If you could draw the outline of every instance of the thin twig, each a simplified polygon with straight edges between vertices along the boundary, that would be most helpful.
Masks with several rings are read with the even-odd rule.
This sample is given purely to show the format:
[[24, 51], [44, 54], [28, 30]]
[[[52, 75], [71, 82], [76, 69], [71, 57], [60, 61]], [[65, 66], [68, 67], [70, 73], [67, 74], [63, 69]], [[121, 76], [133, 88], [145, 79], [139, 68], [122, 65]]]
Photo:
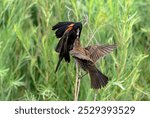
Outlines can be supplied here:
[[78, 64], [76, 62], [76, 77], [75, 88], [74, 97], [74, 101], [77, 101], [78, 99], [79, 92], [80, 88], [80, 80], [78, 76]]
[[77, 97], [77, 101], [78, 99], [78, 97], [80, 89], [80, 80], [79, 77], [77, 82], [78, 84], [77, 88], [78, 86], [77, 91], [77, 95], [76, 93]]
[[80, 76], [79, 75], [79, 79], [81, 79], [86, 75], [89, 73], [87, 71], [86, 73]]
[[94, 90], [94, 101], [96, 101], [98, 92], [98, 90]]

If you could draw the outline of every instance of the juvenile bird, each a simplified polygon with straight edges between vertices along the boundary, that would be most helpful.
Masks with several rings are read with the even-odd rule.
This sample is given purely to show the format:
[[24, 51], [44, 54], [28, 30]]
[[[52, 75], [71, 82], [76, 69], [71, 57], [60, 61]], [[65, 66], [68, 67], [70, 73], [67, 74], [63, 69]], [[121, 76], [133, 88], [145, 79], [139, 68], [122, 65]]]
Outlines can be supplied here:
[[78, 64], [80, 65], [82, 69], [89, 73], [91, 80], [91, 88], [96, 89], [98, 89], [105, 86], [108, 82], [108, 77], [103, 74], [96, 68], [95, 64], [99, 58], [103, 57], [112, 51], [116, 48], [116, 45], [95, 45], [89, 46], [85, 48], [82, 48], [80, 44], [79, 38], [78, 37], [75, 41], [75, 42], [73, 50], [70, 51], [70, 54], [76, 59]]
[[75, 40], [77, 37], [77, 28], [79, 31], [78, 36], [80, 37], [81, 32], [82, 28], [82, 26], [81, 22], [60, 22], [58, 23], [52, 27], [52, 30], [56, 30], [55, 34], [57, 38], [61, 38], [60, 39], [57, 45], [55, 50], [59, 53], [59, 60], [56, 67], [55, 72], [57, 72], [57, 70], [63, 58], [65, 59], [65, 61], [69, 63], [70, 62], [70, 58], [69, 51], [73, 49], [73, 45]]

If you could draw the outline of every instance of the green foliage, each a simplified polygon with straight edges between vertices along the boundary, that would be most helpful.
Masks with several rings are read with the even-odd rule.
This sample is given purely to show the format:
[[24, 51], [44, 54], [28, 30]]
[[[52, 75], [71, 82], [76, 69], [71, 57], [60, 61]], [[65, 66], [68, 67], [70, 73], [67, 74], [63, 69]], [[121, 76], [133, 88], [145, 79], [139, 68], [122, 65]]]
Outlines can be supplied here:
[[[114, 52], [102, 59], [97, 63], [97, 67], [105, 74], [109, 77], [109, 82], [107, 86], [97, 91], [90, 89], [90, 80], [87, 74], [81, 81], [79, 100], [94, 100], [95, 92], [97, 92], [96, 100], [150, 100], [150, 58], [149, 54], [150, 50], [150, 0], [82, 0], [84, 1], [76, 0], [55, 0], [55, 2], [52, 0], [1, 0], [0, 3], [0, 100], [74, 100], [74, 88], [76, 71], [75, 66], [75, 62], [73, 57], [70, 64], [67, 64], [63, 61], [56, 75], [54, 72], [58, 59], [58, 55], [55, 51], [55, 47], [58, 41], [55, 37], [55, 33], [50, 28], [59, 21], [80, 21], [84, 24], [81, 36], [81, 42], [83, 46], [94, 44], [111, 44], [116, 43], [118, 48]], [[80, 74], [84, 72], [80, 69]]]

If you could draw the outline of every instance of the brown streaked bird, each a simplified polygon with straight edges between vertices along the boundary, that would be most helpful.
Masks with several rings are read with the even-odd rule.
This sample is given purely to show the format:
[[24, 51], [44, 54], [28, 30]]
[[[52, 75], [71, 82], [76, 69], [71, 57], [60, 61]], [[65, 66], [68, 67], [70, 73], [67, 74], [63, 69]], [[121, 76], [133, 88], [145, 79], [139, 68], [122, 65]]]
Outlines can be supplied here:
[[85, 48], [82, 48], [80, 44], [79, 38], [78, 37], [75, 41], [74, 47], [73, 50], [70, 51], [70, 54], [76, 59], [78, 63], [84, 71], [88, 72], [90, 76], [91, 80], [91, 88], [96, 89], [100, 89], [100, 88], [105, 86], [108, 82], [108, 77], [103, 74], [96, 68], [95, 64], [99, 58], [103, 57], [108, 54], [116, 48], [116, 47], [115, 43], [114, 45], [95, 45], [89, 46]]
[[82, 27], [82, 26], [81, 22], [60, 22], [58, 23], [52, 27], [52, 30], [56, 30], [55, 34], [57, 38], [61, 38], [60, 39], [57, 45], [55, 50], [59, 53], [59, 60], [56, 67], [55, 72], [56, 72], [63, 58], [65, 59], [65, 61], [69, 63], [70, 62], [70, 58], [69, 51], [73, 49], [73, 45], [75, 40], [77, 37], [77, 29], [79, 29], [78, 37], [79, 35], [79, 38], [81, 33]]

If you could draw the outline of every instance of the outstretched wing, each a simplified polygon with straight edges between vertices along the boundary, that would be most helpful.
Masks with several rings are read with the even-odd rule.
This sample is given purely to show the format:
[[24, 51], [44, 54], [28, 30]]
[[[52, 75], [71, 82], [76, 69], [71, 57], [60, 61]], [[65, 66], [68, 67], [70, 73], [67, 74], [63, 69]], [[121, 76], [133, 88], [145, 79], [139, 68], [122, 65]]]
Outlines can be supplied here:
[[93, 61], [93, 62], [97, 63], [95, 62], [100, 58], [105, 56], [111, 52], [114, 51], [112, 50], [116, 48], [116, 47], [115, 43], [114, 45], [95, 45], [86, 47], [85, 49], [89, 51], [90, 57]]
[[75, 58], [89, 61], [93, 62], [89, 57], [85, 55], [82, 51], [73, 49], [73, 50], [70, 51], [70, 54]]

